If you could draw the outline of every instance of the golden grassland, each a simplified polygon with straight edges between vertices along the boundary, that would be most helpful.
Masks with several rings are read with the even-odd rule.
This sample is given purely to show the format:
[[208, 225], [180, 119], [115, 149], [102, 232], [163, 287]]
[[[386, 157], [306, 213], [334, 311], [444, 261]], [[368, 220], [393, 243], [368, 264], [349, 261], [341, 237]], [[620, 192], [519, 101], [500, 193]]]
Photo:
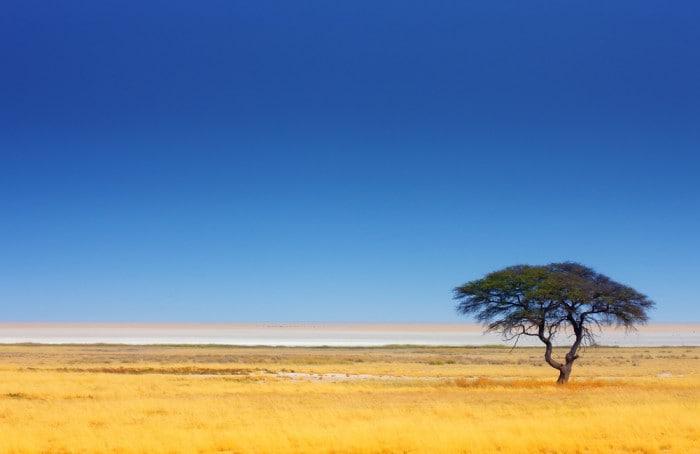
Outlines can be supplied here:
[[584, 351], [569, 385], [555, 386], [556, 371], [543, 364], [541, 349], [419, 347], [355, 348], [297, 348], [190, 346], [0, 346], [0, 453], [118, 452], [122, 453], [219, 452], [246, 453], [331, 452], [335, 453], [582, 452], [700, 452], [700, 348], [590, 348]]

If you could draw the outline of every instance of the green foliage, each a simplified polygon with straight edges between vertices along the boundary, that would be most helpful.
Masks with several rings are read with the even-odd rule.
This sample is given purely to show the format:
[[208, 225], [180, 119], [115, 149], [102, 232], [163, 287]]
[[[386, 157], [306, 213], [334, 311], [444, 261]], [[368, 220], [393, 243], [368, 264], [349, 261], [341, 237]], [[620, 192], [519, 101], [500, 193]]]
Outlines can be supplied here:
[[513, 266], [488, 274], [483, 278], [469, 282], [455, 289], [455, 299], [459, 301], [457, 309], [461, 314], [474, 314], [477, 320], [487, 325], [488, 330], [502, 331], [507, 335], [527, 334], [539, 335], [540, 328], [544, 328], [544, 336], [555, 333], [561, 328], [582, 326], [590, 335], [590, 325], [618, 325], [631, 328], [648, 320], [647, 312], [655, 304], [644, 295], [629, 287], [614, 281], [608, 277], [577, 263], [566, 262], [539, 266], [521, 265]]

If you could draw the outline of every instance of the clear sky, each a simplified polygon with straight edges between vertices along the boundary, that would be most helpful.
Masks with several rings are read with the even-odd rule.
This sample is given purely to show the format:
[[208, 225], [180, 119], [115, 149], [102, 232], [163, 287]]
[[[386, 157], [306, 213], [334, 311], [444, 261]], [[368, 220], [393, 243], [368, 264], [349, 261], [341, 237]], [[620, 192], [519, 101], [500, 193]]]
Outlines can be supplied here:
[[458, 321], [451, 297], [451, 287], [508, 264], [577, 260], [645, 292], [659, 303], [655, 321], [700, 321], [697, 291], [700, 271], [700, 7], [697, 1], [345, 1], [37, 1], [5, 1], [0, 19], [0, 321]]

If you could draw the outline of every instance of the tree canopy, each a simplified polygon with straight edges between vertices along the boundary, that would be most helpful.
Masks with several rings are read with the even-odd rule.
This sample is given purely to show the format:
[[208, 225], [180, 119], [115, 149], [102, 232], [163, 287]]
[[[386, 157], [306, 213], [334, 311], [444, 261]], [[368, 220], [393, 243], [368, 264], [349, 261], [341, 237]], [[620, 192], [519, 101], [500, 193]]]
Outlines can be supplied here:
[[[472, 315], [490, 331], [502, 333], [505, 339], [517, 341], [522, 336], [534, 336], [545, 344], [545, 361], [560, 372], [558, 383], [567, 383], [574, 362], [578, 357], [577, 353], [582, 343], [593, 343], [598, 328], [613, 325], [631, 329], [648, 321], [647, 311], [654, 307], [654, 302], [636, 290], [578, 263], [564, 262], [540, 266], [522, 265], [512, 266], [491, 273], [480, 279], [468, 282], [454, 289], [454, 297], [458, 302], [457, 309], [460, 314]], [[557, 336], [564, 333], [572, 335], [573, 341], [563, 363], [552, 357], [553, 344]]]

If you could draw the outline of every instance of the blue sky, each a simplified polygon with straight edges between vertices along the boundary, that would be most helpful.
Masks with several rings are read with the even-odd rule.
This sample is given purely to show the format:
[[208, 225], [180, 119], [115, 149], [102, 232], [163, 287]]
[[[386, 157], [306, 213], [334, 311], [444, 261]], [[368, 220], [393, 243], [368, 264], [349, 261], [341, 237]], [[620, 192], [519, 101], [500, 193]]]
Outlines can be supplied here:
[[700, 83], [700, 9], [695, 2], [620, 1], [616, 2], [418, 2], [146, 1], [128, 5], [117, 2], [32, 2], [5, 2], [0, 24], [0, 321], [458, 321], [450, 294], [453, 286], [511, 264], [577, 260], [641, 290], [658, 302], [655, 321], [700, 321], [695, 285], [700, 275]]

